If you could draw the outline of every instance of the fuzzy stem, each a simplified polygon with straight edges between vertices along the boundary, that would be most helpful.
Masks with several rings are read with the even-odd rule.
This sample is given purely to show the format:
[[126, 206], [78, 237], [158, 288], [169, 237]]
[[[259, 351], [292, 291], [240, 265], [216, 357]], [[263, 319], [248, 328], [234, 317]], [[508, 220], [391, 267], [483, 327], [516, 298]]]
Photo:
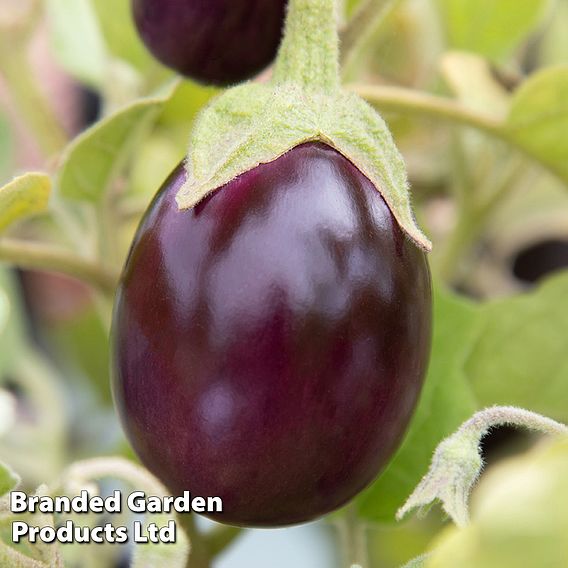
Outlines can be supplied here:
[[467, 435], [479, 441], [494, 427], [508, 425], [525, 428], [532, 431], [550, 435], [564, 435], [568, 434], [568, 426], [549, 418], [527, 410], [510, 406], [496, 406], [487, 408], [478, 412], [471, 418], [460, 426], [456, 434], [458, 435], [462, 434]]
[[472, 489], [482, 471], [483, 463], [480, 448], [482, 438], [494, 427], [508, 425], [523, 427], [536, 432], [553, 435], [568, 435], [568, 427], [551, 419], [521, 408], [496, 406], [479, 411], [470, 419], [461, 425], [456, 432], [443, 440], [435, 450], [429, 470], [404, 504], [397, 513], [396, 517], [399, 521], [410, 511], [416, 508], [424, 508], [436, 500], [440, 501], [444, 510], [460, 528], [466, 526], [469, 521], [468, 500]]
[[211, 556], [214, 557], [233, 544], [233, 542], [241, 536], [244, 532], [242, 528], [230, 526], [220, 526], [209, 533], [204, 535], [204, 539], [208, 550]]
[[0, 262], [6, 262], [22, 268], [34, 269], [62, 273], [86, 282], [102, 292], [108, 296], [113, 296], [118, 279], [118, 275], [114, 274], [111, 270], [77, 256], [72, 253], [62, 249], [58, 249], [46, 244], [3, 238], [0, 242]]
[[286, 22], [284, 38], [276, 61], [273, 79], [274, 84], [294, 83], [308, 90], [319, 90], [330, 92], [338, 90], [340, 85], [339, 72], [339, 44], [337, 26], [338, 19], [337, 10], [337, 0], [290, 0]]
[[190, 552], [187, 559], [186, 568], [211, 568], [211, 558], [205, 541], [203, 536], [197, 528], [195, 522], [195, 515], [192, 513], [187, 513], [178, 515], [178, 519], [182, 526], [190, 542]]
[[65, 490], [66, 485], [71, 481], [83, 484], [109, 477], [121, 479], [130, 483], [133, 487], [140, 488], [153, 495], [163, 496], [168, 495], [167, 489], [158, 480], [142, 467], [131, 461], [124, 458], [104, 457], [98, 457], [73, 463], [66, 469], [57, 484], [51, 490], [52, 495]]

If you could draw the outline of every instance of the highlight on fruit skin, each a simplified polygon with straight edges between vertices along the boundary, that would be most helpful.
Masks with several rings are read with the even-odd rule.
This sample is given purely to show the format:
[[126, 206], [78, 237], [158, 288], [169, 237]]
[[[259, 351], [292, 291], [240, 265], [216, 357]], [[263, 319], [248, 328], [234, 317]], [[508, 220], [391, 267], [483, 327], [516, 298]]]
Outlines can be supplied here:
[[425, 253], [405, 237], [376, 188], [349, 160], [323, 143], [307, 143], [238, 177], [189, 210], [179, 211], [174, 198], [187, 175], [181, 165], [170, 175], [147, 211], [134, 240], [117, 294], [113, 328], [114, 397], [125, 431], [140, 459], [176, 496], [188, 489], [193, 495], [222, 497], [224, 509], [214, 520], [239, 526], [276, 527], [313, 520], [342, 506], [373, 481], [398, 448], [414, 410], [427, 368], [431, 334], [431, 281]]
[[251, 78], [271, 64], [278, 50], [284, 24], [287, 0], [132, 0], [132, 9], [134, 20], [143, 41], [151, 53], [164, 64], [184, 75], [204, 83], [222, 86], [238, 83]]

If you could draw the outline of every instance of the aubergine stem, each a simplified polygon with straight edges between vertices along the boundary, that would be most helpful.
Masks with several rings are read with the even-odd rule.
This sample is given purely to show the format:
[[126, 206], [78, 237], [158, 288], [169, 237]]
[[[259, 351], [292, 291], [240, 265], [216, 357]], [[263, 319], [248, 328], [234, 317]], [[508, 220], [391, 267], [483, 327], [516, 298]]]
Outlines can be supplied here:
[[326, 92], [334, 92], [340, 90], [339, 55], [339, 40], [337, 28], [338, 17], [336, 0], [290, 0], [285, 27], [285, 32], [275, 64], [272, 82], [276, 84], [295, 84], [308, 91], [319, 90]]
[[47, 244], [25, 241], [18, 239], [0, 238], [0, 261], [24, 268], [58, 272], [78, 279], [87, 283], [107, 296], [112, 297], [119, 277], [111, 269], [82, 258], [71, 252]]
[[196, 528], [195, 518], [193, 513], [187, 513], [178, 515], [178, 519], [184, 530], [188, 538], [190, 547], [189, 554], [187, 559], [186, 568], [210, 568], [212, 557], [203, 534]]
[[237, 538], [243, 534], [243, 528], [232, 526], [226, 525], [228, 526], [219, 526], [214, 530], [202, 536], [206, 542], [207, 547], [212, 557], [214, 557], [230, 546]]
[[344, 508], [342, 516], [336, 521], [336, 526], [339, 533], [339, 537], [344, 556], [344, 564], [351, 568], [355, 567], [360, 568], [369, 568], [368, 547], [367, 540], [366, 527], [358, 515], [356, 504], [352, 503]]
[[219, 554], [230, 546], [237, 538], [243, 534], [243, 529], [239, 527], [229, 526], [220, 526], [213, 530], [205, 534], [200, 532], [197, 528], [193, 514], [184, 514], [177, 517], [181, 526], [182, 526], [188, 537], [190, 545], [190, 550], [187, 561], [187, 568], [209, 568], [213, 559]]

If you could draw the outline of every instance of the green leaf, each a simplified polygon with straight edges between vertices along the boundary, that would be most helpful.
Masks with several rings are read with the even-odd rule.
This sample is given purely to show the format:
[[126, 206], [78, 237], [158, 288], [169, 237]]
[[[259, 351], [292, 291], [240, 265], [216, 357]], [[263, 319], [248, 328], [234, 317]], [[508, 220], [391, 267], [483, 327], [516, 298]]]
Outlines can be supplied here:
[[509, 116], [506, 123], [506, 128], [509, 135], [516, 143], [549, 167], [553, 171], [557, 173], [564, 181], [568, 182], [568, 138], [565, 134], [568, 130], [568, 66], [564, 65], [546, 69], [530, 77], [515, 94]]
[[476, 396], [482, 405], [509, 404], [523, 407], [555, 418], [562, 421], [568, 420], [568, 313], [566, 308], [568, 295], [568, 272], [564, 272], [550, 278], [539, 288], [532, 292], [488, 303], [480, 309], [480, 330], [476, 341], [472, 343], [466, 366], [466, 372]]
[[61, 195], [68, 198], [96, 202], [101, 199], [122, 168], [139, 141], [141, 130], [148, 126], [157, 119], [166, 102], [173, 96], [180, 83], [176, 82], [174, 86], [169, 88], [163, 95], [141, 99], [119, 110], [96, 124], [77, 137], [65, 152], [58, 178], [58, 188]]
[[451, 48], [474, 52], [492, 59], [497, 60], [509, 55], [514, 48], [530, 34], [541, 20], [549, 4], [549, 0], [437, 0], [440, 13], [447, 37], [448, 44]]
[[0, 232], [2, 232], [8, 227], [14, 223], [26, 217], [45, 212], [48, 206], [48, 202], [51, 190], [51, 180], [46, 174], [38, 173], [27, 173], [15, 179], [0, 189]]
[[184, 158], [184, 143], [176, 144], [169, 132], [155, 135], [145, 140], [137, 152], [129, 172], [129, 192], [139, 204], [140, 196], [144, 196], [144, 203], [148, 202], [148, 196], [152, 196], [175, 167]]
[[[190, 124], [194, 121], [197, 114], [219, 91], [217, 88], [198, 84], [190, 81], [183, 81], [165, 104], [159, 120], [160, 125], [168, 127], [169, 129], [177, 127], [181, 124], [185, 129], [185, 124]], [[187, 141], [187, 133], [185, 133], [184, 145]]]
[[52, 50], [58, 61], [66, 71], [83, 82], [93, 87], [99, 87], [104, 81], [107, 56], [104, 43], [93, 7], [90, 0], [47, 0], [47, 6], [51, 38]]
[[438, 444], [475, 411], [476, 403], [464, 373], [463, 368], [471, 342], [476, 335], [477, 325], [477, 314], [475, 305], [437, 289], [434, 304], [434, 328], [431, 361], [422, 395], [408, 433], [400, 449], [385, 471], [373, 485], [358, 498], [359, 513], [367, 519], [392, 522], [398, 509], [412, 492], [428, 468], [434, 451]]
[[0, 462], [0, 497], [5, 495], [16, 487], [20, 483], [21, 479], [9, 466], [2, 462]]

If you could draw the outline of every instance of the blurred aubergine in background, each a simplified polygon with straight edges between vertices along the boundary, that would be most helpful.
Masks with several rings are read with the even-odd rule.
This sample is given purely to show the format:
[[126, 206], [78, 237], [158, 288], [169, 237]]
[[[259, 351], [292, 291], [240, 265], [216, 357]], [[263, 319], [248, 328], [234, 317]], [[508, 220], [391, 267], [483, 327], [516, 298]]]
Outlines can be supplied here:
[[269, 65], [275, 57], [280, 42], [287, 4], [286, 0], [132, 0], [133, 15], [141, 37], [154, 56], [167, 66], [189, 77], [204, 83], [219, 85], [229, 85], [250, 79]]

